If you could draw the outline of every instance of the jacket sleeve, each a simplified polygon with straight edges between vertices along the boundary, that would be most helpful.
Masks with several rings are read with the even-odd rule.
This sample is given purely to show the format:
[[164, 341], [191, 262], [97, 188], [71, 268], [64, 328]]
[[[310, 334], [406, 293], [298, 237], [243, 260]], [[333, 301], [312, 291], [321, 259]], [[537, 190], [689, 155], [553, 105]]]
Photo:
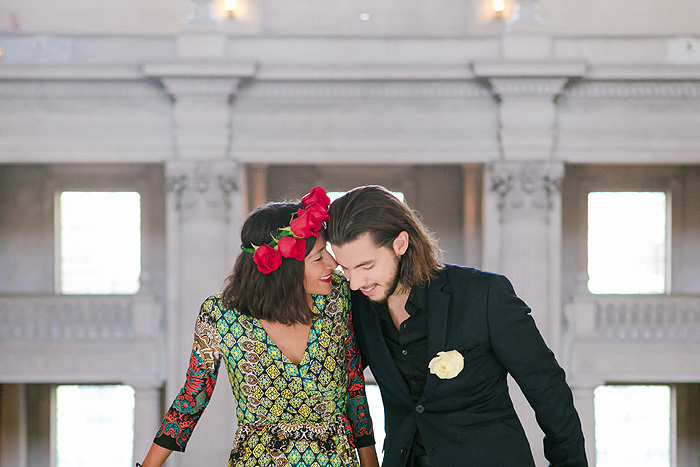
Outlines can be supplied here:
[[342, 281], [341, 292], [349, 299], [344, 301], [347, 305], [343, 311], [347, 319], [347, 331], [345, 343], [345, 358], [348, 371], [348, 397], [347, 416], [350, 423], [350, 430], [352, 434], [350, 441], [355, 448], [370, 446], [375, 444], [371, 417], [365, 391], [365, 382], [359, 349], [355, 338], [349, 301], [350, 296], [347, 281]]
[[488, 295], [488, 320], [491, 344], [497, 358], [518, 384], [535, 412], [536, 419], [545, 434], [544, 441], [544, 452], [551, 465], [557, 467], [578, 467], [587, 466], [583, 436], [579, 416], [574, 407], [572, 393], [565, 379], [565, 373], [544, 341], [530, 313], [530, 309], [521, 299], [517, 297], [511, 284], [506, 277], [496, 275], [490, 283]]
[[194, 343], [184, 385], [170, 407], [153, 442], [162, 447], [175, 451], [184, 451], [195, 427], [211, 397], [216, 381], [221, 359], [221, 354], [214, 320], [210, 313], [215, 301], [211, 296], [202, 306], [195, 325]]

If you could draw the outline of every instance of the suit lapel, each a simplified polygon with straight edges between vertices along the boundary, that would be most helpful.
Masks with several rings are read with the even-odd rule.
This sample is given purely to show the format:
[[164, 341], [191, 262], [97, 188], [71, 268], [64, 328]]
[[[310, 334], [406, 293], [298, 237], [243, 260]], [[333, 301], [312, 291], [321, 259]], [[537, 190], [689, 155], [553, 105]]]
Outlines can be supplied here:
[[[439, 351], [453, 350], [445, 348], [447, 331], [450, 300], [450, 294], [442, 289], [448, 283], [445, 270], [439, 272], [437, 277], [433, 280], [428, 288], [427, 301], [428, 325], [428, 351], [430, 360], [436, 356]], [[439, 380], [433, 375], [429, 373], [429, 369], [426, 367], [427, 377], [426, 384], [422, 399], [429, 395], [432, 390], [432, 386]]]
[[360, 319], [368, 349], [371, 354], [371, 369], [375, 378], [381, 379], [390, 384], [408, 398], [410, 398], [410, 393], [407, 385], [396, 365], [390, 353], [381, 330], [381, 321], [378, 313], [374, 312], [367, 301], [362, 297], [363, 303], [358, 304], [362, 313]]

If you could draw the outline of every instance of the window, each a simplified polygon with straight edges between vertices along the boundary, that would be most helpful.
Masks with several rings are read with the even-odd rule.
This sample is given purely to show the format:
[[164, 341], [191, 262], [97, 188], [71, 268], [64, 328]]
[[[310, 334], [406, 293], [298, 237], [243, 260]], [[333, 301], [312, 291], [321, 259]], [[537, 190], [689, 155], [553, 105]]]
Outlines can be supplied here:
[[596, 461], [596, 467], [630, 466], [641, 467], [669, 467], [671, 462], [671, 387], [662, 385], [656, 386], [601, 386], [595, 389], [594, 394]]
[[133, 387], [125, 386], [87, 385], [61, 385], [56, 388], [56, 467], [88, 467], [97, 465], [107, 467], [128, 467], [133, 465], [134, 409], [135, 403]]
[[133, 294], [139, 291], [139, 278], [141, 270], [141, 246], [140, 227], [141, 219], [140, 196], [138, 192], [78, 192], [66, 191], [60, 193], [58, 214], [59, 250], [59, 289], [62, 294]]
[[666, 292], [668, 285], [666, 278], [668, 237], [667, 230], [670, 224], [667, 220], [667, 197], [665, 192], [593, 192], [588, 194], [588, 287], [590, 292], [596, 294], [662, 294]]

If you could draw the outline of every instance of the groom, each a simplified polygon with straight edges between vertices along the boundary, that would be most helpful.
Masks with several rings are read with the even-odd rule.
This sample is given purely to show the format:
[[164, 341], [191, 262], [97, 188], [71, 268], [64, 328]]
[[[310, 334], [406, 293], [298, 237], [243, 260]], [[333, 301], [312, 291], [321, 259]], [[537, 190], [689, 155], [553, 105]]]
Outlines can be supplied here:
[[331, 204], [328, 238], [338, 262], [350, 283], [356, 335], [364, 363], [369, 365], [381, 391], [386, 417], [386, 434], [383, 465], [390, 467], [435, 466], [523, 467], [534, 465], [530, 447], [509, 396], [506, 377], [512, 375], [535, 411], [538, 422], [545, 434], [543, 451], [552, 466], [587, 466], [580, 422], [564, 372], [543, 340], [525, 303], [516, 296], [506, 277], [465, 267], [443, 264], [438, 259], [440, 250], [431, 234], [411, 209], [381, 186], [357, 187]]

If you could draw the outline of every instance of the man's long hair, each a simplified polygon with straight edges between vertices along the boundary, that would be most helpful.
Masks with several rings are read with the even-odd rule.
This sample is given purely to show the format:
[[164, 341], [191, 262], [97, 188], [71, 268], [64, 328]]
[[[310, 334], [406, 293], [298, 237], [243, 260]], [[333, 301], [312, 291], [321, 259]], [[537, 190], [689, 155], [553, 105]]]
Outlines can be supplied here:
[[329, 210], [330, 220], [328, 224], [327, 239], [333, 245], [342, 246], [368, 232], [377, 246], [392, 248], [394, 239], [403, 231], [407, 231], [409, 238], [408, 249], [399, 262], [399, 283], [402, 288], [426, 287], [436, 272], [445, 267], [441, 261], [442, 252], [433, 234], [422, 222], [417, 213], [406, 204], [397, 199], [390, 191], [380, 186], [372, 185], [355, 188], [331, 203]]

